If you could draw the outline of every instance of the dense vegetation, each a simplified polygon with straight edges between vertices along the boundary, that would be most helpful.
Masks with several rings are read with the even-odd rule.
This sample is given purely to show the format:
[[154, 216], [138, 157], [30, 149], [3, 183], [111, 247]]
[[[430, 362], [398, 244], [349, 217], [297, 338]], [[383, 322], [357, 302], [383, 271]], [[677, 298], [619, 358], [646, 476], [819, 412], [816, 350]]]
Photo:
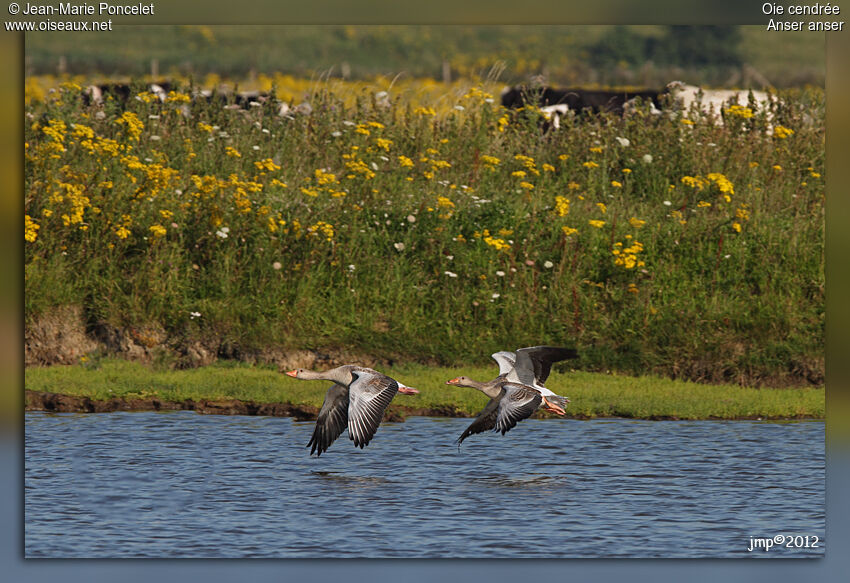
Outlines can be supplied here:
[[[26, 317], [29, 321], [57, 305], [81, 305], [89, 322], [163, 329], [174, 342], [225, 343], [247, 353], [265, 346], [299, 347], [348, 346], [363, 352], [447, 364], [484, 362], [494, 350], [546, 343], [579, 347], [582, 356], [575, 367], [755, 384], [821, 384], [823, 375], [824, 279], [823, 269], [824, 145], [822, 91], [782, 91], [769, 128], [766, 111], [744, 107], [727, 110], [723, 127], [691, 111], [672, 115], [580, 116], [558, 131], [541, 132], [542, 115], [533, 109], [515, 115], [499, 107], [494, 84], [407, 81], [395, 83], [310, 82], [311, 115], [278, 116], [274, 105], [238, 111], [190, 100], [188, 87], [171, 93], [164, 104], [145, 92], [125, 104], [84, 107], [78, 84], [66, 83], [57, 92], [33, 95], [27, 107], [25, 189]], [[284, 97], [297, 93], [279, 76], [266, 79]], [[388, 103], [376, 94], [389, 88]]]

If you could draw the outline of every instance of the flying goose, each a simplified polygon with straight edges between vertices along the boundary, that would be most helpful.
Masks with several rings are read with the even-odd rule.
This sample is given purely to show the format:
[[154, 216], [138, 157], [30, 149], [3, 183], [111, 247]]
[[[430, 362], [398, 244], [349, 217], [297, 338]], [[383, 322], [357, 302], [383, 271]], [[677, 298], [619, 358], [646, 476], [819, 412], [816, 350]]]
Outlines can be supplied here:
[[539, 391], [543, 398], [543, 407], [560, 415], [566, 414], [564, 408], [570, 399], [556, 394], [544, 386], [545, 382], [549, 375], [553, 363], [578, 357], [577, 352], [573, 349], [549, 346], [519, 348], [516, 352], [502, 351], [490, 355], [499, 365], [499, 378], [503, 377], [509, 381], [529, 386]]
[[478, 389], [490, 398], [489, 402], [472, 423], [466, 429], [457, 441], [458, 447], [470, 435], [483, 432], [489, 430], [500, 431], [503, 435], [517, 424], [517, 422], [527, 418], [540, 407], [543, 400], [541, 393], [535, 388], [522, 384], [511, 382], [501, 377], [485, 383], [475, 381], [465, 376], [461, 376], [445, 382], [451, 385]]
[[386, 409], [397, 392], [405, 394], [416, 394], [420, 392], [372, 369], [353, 365], [344, 365], [324, 372], [317, 372], [304, 369], [296, 369], [285, 373], [290, 377], [305, 380], [326, 380], [335, 382], [327, 392], [312, 435], [307, 447], [311, 447], [311, 456], [314, 452], [320, 457], [347, 427], [350, 438], [356, 447], [364, 448], [369, 443], [377, 430]]

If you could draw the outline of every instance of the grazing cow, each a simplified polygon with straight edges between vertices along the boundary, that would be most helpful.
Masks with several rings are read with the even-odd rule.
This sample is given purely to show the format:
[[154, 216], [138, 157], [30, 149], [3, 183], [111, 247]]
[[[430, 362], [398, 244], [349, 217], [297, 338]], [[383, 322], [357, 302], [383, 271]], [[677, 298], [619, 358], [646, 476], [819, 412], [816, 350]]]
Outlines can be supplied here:
[[656, 106], [660, 105], [661, 96], [666, 93], [653, 90], [625, 91], [575, 89], [555, 89], [548, 87], [533, 89], [522, 87], [513, 87], [503, 92], [501, 98], [502, 106], [511, 109], [517, 109], [523, 107], [529, 103], [533, 103], [542, 109], [555, 106], [565, 106], [570, 110], [578, 112], [601, 113], [605, 112], [623, 116], [625, 104], [638, 98], [651, 102]]
[[[82, 97], [83, 104], [87, 106], [94, 105], [102, 105], [106, 100], [111, 99], [123, 105], [132, 97], [133, 89], [130, 84], [122, 83], [107, 83], [105, 84], [88, 86], [83, 90]], [[152, 83], [146, 86], [145, 90], [157, 97], [160, 101], [164, 102], [168, 93], [172, 88], [172, 84], [168, 82], [161, 82], [159, 83]]]
[[692, 107], [702, 114], [713, 115], [714, 122], [718, 125], [723, 125], [723, 110], [735, 105], [746, 107], [750, 105], [750, 96], [752, 96], [752, 103], [759, 109], [769, 108], [777, 100], [767, 92], [755, 90], [724, 90], [704, 89], [678, 81], [673, 81], [667, 85], [667, 89], [671, 96], [671, 102], [674, 108], [686, 112], [691, 111]]
[[621, 116], [634, 112], [638, 100], [648, 104], [654, 114], [667, 91], [644, 90], [634, 91], [590, 90], [582, 89], [556, 89], [545, 87], [536, 90], [522, 87], [514, 87], [504, 91], [501, 96], [502, 106], [511, 109], [518, 109], [530, 103], [537, 105], [545, 118], [544, 131], [550, 129], [559, 129], [561, 119], [570, 111], [581, 113], [608, 113]]

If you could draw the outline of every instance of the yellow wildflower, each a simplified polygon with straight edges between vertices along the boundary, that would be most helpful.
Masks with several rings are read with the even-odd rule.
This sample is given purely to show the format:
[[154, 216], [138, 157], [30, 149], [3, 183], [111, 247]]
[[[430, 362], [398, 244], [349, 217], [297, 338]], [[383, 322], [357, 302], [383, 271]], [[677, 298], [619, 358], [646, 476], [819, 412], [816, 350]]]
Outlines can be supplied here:
[[604, 204], [604, 203], [598, 202], [600, 203], [596, 203], [596, 205], [600, 210], [604, 215], [607, 211], [607, 205]]
[[437, 204], [438, 208], [455, 208], [455, 203], [446, 197], [438, 196], [437, 200]]
[[153, 235], [156, 238], [165, 236], [167, 232], [166, 228], [158, 224], [156, 224], [149, 227], [149, 230]]
[[491, 236], [485, 236], [483, 239], [486, 244], [495, 248], [500, 251], [506, 251], [510, 249], [510, 245], [503, 239], [499, 238], [495, 238]]
[[225, 147], [225, 152], [227, 156], [235, 158], [239, 158], [242, 156], [240, 152], [234, 148], [230, 146]]
[[574, 234], [578, 233], [578, 229], [569, 227], [568, 226], [564, 226], [563, 225], [562, 230], [565, 236], [570, 236]]
[[748, 119], [754, 116], [753, 110], [748, 107], [736, 104], [731, 106], [728, 108], [724, 109], [724, 113], [731, 116], [740, 117], [744, 119]]
[[40, 227], [38, 224], [34, 222], [27, 213], [25, 216], [25, 240], [28, 242], [34, 242], [37, 237], [37, 232]]
[[733, 185], [723, 174], [719, 173], [710, 173], [706, 176], [709, 180], [713, 181], [720, 191], [722, 193], [732, 195], [730, 194], [734, 194], [734, 190]]
[[570, 200], [565, 197], [561, 196], [555, 196], [555, 213], [560, 217], [566, 216], [569, 212], [570, 208]]
[[271, 158], [267, 158], [262, 160], [254, 162], [254, 166], [259, 170], [274, 171], [280, 170], [282, 166], [276, 165]]
[[592, 161], [588, 161], [581, 164], [585, 167], [590, 169], [595, 168], [596, 168], [600, 165]]
[[635, 228], [640, 228], [644, 226], [646, 222], [645, 220], [641, 220], [635, 217], [631, 217], [629, 220], [630, 225]]
[[412, 167], [414, 166], [414, 162], [409, 158], [405, 156], [399, 154], [398, 158], [399, 164], [403, 167]]
[[114, 121], [117, 123], [126, 126], [128, 137], [133, 140], [139, 141], [138, 140], [144, 128], [144, 125], [135, 113], [131, 112], [124, 112], [120, 118]]
[[795, 133], [792, 129], [780, 125], [775, 127], [773, 133], [773, 137], [777, 139], [785, 139]]
[[622, 188], [622, 183], [621, 183], [617, 181], [611, 181], [611, 186], [615, 188]]
[[528, 182], [524, 181], [522, 181], [519, 186], [524, 189], [529, 190], [530, 190], [534, 189], [534, 185]]
[[599, 220], [589, 220], [588, 223], [592, 226], [596, 228], [600, 228], [600, 229], [605, 225], [605, 221]]

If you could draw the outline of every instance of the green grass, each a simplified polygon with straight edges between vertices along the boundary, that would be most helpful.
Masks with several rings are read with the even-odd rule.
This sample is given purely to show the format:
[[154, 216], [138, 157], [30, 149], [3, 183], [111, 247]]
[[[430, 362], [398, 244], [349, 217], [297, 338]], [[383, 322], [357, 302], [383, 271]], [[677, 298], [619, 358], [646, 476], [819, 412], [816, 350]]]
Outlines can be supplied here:
[[[618, 416], [634, 418], [725, 419], [748, 418], [824, 418], [825, 396], [823, 389], [757, 389], [723, 385], [705, 385], [646, 376], [634, 377], [578, 372], [553, 373], [546, 385], [557, 393], [571, 397], [567, 415], [584, 418]], [[26, 369], [25, 383], [26, 389], [89, 397], [95, 400], [105, 400], [113, 397], [146, 398], [156, 397], [166, 401], [235, 399], [258, 402], [278, 402], [320, 407], [329, 383], [294, 380], [271, 369], [236, 365], [216, 365], [192, 370], [160, 371], [127, 361], [106, 359], [89, 366], [60, 366]], [[446, 380], [462, 374], [481, 380], [489, 380], [497, 371], [496, 366], [453, 368], [427, 367], [420, 365], [403, 365], [382, 371], [421, 391], [418, 396], [399, 395], [393, 400], [394, 405], [416, 408], [450, 408], [472, 415], [477, 414], [487, 402], [487, 397], [475, 390], [444, 385]]]

